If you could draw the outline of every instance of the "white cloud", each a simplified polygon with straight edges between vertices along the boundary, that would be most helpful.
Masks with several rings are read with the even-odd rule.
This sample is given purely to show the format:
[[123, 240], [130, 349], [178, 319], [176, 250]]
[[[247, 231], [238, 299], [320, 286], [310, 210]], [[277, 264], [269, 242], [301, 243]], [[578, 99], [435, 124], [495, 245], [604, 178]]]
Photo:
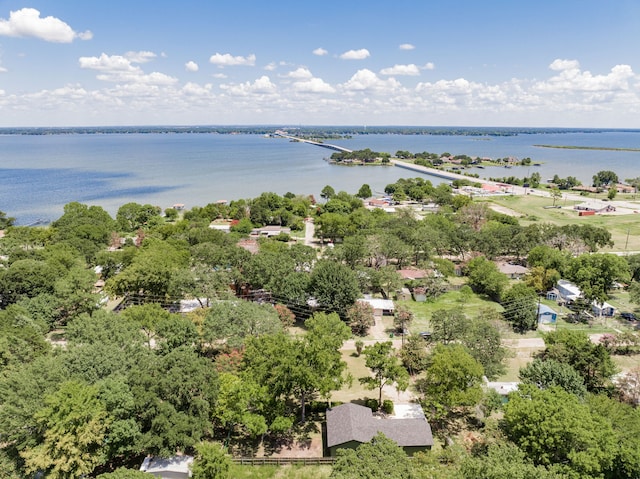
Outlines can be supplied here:
[[213, 64], [220, 66], [218, 67], [233, 66], [255, 66], [256, 55], [252, 54], [246, 57], [240, 56], [233, 56], [228, 53], [224, 54], [216, 53], [210, 57], [209, 61]]
[[422, 69], [427, 70], [434, 70], [435, 68], [435, 67], [434, 63], [430, 62], [427, 62], [422, 68]]
[[548, 66], [552, 70], [558, 71], [567, 70], [572, 70], [579, 69], [580, 65], [578, 61], [574, 60], [570, 60], [556, 59]]
[[293, 71], [289, 72], [286, 77], [297, 79], [309, 79], [313, 77], [312, 73], [306, 68], [302, 67], [301, 67]]
[[293, 87], [296, 91], [304, 93], [334, 93], [335, 89], [329, 84], [325, 82], [319, 78], [311, 78], [306, 80], [293, 83]]
[[220, 85], [220, 88], [228, 92], [233, 95], [240, 96], [245, 96], [257, 93], [262, 94], [274, 93], [277, 89], [276, 85], [272, 83], [269, 77], [265, 75], [257, 79], [253, 82], [246, 82], [239, 84], [226, 84]]
[[221, 79], [225, 79], [229, 77], [226, 74], [222, 73], [216, 73], [211, 76], [214, 78]]
[[0, 73], [5, 73], [9, 71], [5, 68], [1, 66], [0, 67]]
[[565, 60], [557, 59], [548, 66], [552, 70], [559, 73], [545, 81], [536, 82], [533, 89], [538, 92], [555, 93], [602, 92], [615, 92], [626, 91], [632, 88], [630, 81], [637, 77], [629, 65], [615, 65], [607, 75], [593, 75], [590, 71], [581, 71], [579, 62], [575, 60]]
[[324, 56], [328, 54], [328, 52], [326, 49], [322, 48], [316, 48], [312, 53], [317, 56]]
[[380, 73], [384, 75], [405, 76], [417, 76], [420, 74], [420, 70], [415, 64], [401, 65], [396, 64], [392, 67], [386, 68], [381, 70]]
[[370, 56], [370, 52], [366, 49], [361, 49], [357, 50], [350, 50], [340, 55], [340, 58], [346, 60], [360, 60], [368, 58]]
[[396, 80], [392, 78], [385, 80], [379, 79], [375, 73], [367, 69], [364, 69], [357, 72], [345, 83], [341, 85], [344, 90], [353, 92], [360, 91], [389, 92], [400, 88], [401, 84]]
[[265, 70], [270, 71], [275, 71], [277, 68], [278, 67], [276, 63], [274, 62], [272, 62], [268, 64], [264, 67]]
[[33, 8], [23, 8], [23, 9], [11, 12], [8, 20], [4, 19], [0, 19], [0, 36], [19, 37], [28, 37], [37, 38], [45, 41], [59, 43], [71, 43], [74, 39], [78, 38], [82, 40], [90, 40], [93, 36], [90, 31], [80, 32], [76, 32], [67, 24], [61, 20], [52, 16], [40, 17], [40, 11]]
[[415, 48], [415, 46], [411, 44], [407, 43], [405, 43], [400, 45], [399, 44], [399, 49], [402, 50], [414, 50]]
[[145, 74], [139, 66], [133, 65], [136, 61], [145, 61], [150, 56], [146, 54], [140, 55], [130, 55], [135, 59], [133, 60], [124, 56], [116, 55], [109, 56], [102, 52], [101, 57], [80, 57], [79, 62], [81, 68], [86, 69], [95, 70], [101, 73], [96, 77], [98, 80], [110, 82], [135, 83], [147, 85], [168, 85], [176, 83], [178, 80], [162, 73], [156, 72], [149, 74]]
[[129, 60], [134, 63], [145, 63], [151, 61], [158, 56], [154, 53], [149, 51], [138, 51], [140, 52], [129, 51], [123, 56]]
[[196, 62], [192, 61], [188, 61], [190, 62], [185, 63], [185, 69], [190, 72], [196, 72], [199, 70], [199, 66]]

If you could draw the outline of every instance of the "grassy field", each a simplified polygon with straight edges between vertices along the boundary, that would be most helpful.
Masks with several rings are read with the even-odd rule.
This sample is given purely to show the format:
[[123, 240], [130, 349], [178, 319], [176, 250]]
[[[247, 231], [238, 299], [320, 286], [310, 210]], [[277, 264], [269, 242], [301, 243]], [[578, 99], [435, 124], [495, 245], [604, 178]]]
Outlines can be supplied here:
[[232, 465], [229, 476], [235, 479], [328, 479], [332, 470], [331, 466], [272, 466], [268, 465], [262, 466], [250, 466]]
[[[528, 196], [507, 196], [486, 198], [484, 201], [508, 208], [522, 215], [519, 223], [526, 225], [533, 223], [552, 223], [557, 225], [580, 224], [589, 224], [607, 229], [611, 234], [614, 245], [612, 249], [607, 248], [603, 251], [640, 251], [640, 216], [631, 214], [627, 215], [609, 215], [605, 214], [581, 217], [572, 209], [573, 205], [583, 202], [560, 199], [556, 203], [563, 208], [543, 208], [553, 204], [552, 199], [530, 195]], [[585, 202], [594, 197], [585, 197]]]

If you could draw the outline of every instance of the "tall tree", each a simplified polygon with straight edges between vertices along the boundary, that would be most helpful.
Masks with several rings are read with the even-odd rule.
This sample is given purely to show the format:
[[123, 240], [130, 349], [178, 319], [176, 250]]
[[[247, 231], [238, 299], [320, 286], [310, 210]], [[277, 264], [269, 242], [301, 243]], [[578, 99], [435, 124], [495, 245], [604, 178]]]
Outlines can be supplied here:
[[98, 398], [97, 388], [73, 381], [62, 383], [58, 391], [45, 399], [45, 408], [36, 413], [36, 418], [42, 430], [43, 440], [40, 444], [21, 453], [25, 461], [25, 471], [32, 473], [45, 470], [48, 477], [63, 479], [78, 477], [89, 474], [105, 460], [104, 440], [109, 426], [109, 422], [105, 406]]
[[572, 366], [582, 377], [587, 390], [591, 392], [603, 390], [616, 371], [616, 367], [607, 349], [601, 344], [593, 344], [584, 332], [572, 330], [558, 330], [547, 333], [543, 336], [546, 347], [541, 356], [545, 359], [552, 359]]
[[197, 453], [191, 468], [194, 479], [226, 479], [230, 476], [231, 458], [226, 452], [222, 444], [210, 442], [200, 442], [195, 447]]
[[587, 391], [582, 377], [571, 365], [551, 359], [543, 360], [537, 358], [519, 370], [519, 374], [520, 380], [525, 384], [532, 384], [541, 389], [547, 389], [555, 386], [560, 387], [568, 392], [580, 397], [584, 397]]
[[516, 331], [523, 333], [527, 331], [536, 329], [537, 325], [537, 295], [535, 290], [523, 283], [517, 283], [504, 293], [501, 301], [504, 308], [503, 317], [510, 322]]
[[365, 366], [371, 370], [372, 376], [363, 377], [359, 378], [360, 383], [364, 385], [369, 389], [378, 389], [379, 394], [378, 403], [380, 408], [382, 404], [382, 391], [385, 385], [395, 384], [398, 390], [403, 391], [408, 387], [409, 379], [407, 372], [402, 366], [399, 359], [393, 350], [393, 343], [389, 341], [387, 342], [379, 342], [372, 345], [365, 346], [363, 353], [365, 357]]
[[507, 437], [516, 443], [535, 464], [547, 466], [569, 477], [602, 477], [603, 473], [611, 469], [616, 453], [617, 446], [611, 423], [602, 416], [592, 414], [587, 405], [581, 402], [578, 397], [558, 387], [541, 390], [532, 385], [521, 385], [519, 390], [509, 395], [509, 400], [504, 409], [504, 426]]
[[347, 266], [339, 263], [320, 259], [314, 268], [311, 274], [309, 286], [309, 293], [314, 296], [320, 305], [344, 316], [347, 310], [355, 301], [361, 293], [358, 280], [354, 271]]
[[358, 479], [362, 478], [373, 479], [416, 479], [417, 477], [412, 470], [406, 454], [394, 441], [379, 433], [370, 442], [361, 444], [357, 449], [342, 449], [338, 451], [338, 456], [330, 474], [330, 479]]
[[436, 345], [428, 360], [428, 364], [424, 378], [420, 381], [418, 388], [424, 393], [423, 402], [431, 412], [435, 419], [448, 415], [454, 408], [476, 406], [482, 398], [482, 390], [481, 386], [483, 373], [482, 365], [471, 356], [464, 346], [457, 344], [449, 345]]

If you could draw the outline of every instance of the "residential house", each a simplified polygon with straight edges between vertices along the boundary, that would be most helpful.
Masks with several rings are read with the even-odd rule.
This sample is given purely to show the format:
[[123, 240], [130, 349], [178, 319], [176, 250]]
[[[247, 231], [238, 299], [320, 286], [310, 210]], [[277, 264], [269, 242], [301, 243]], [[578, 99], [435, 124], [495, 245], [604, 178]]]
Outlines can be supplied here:
[[529, 269], [525, 267], [518, 264], [503, 262], [498, 262], [497, 264], [498, 270], [504, 274], [511, 279], [520, 279], [529, 272]]
[[251, 235], [256, 236], [268, 237], [277, 236], [281, 234], [291, 235], [291, 229], [287, 227], [284, 227], [276, 225], [268, 225], [260, 228], [255, 228], [251, 231]]
[[190, 456], [175, 456], [168, 458], [152, 457], [150, 456], [145, 458], [140, 468], [140, 471], [148, 473], [158, 478], [165, 479], [187, 479], [192, 476], [190, 467], [193, 462], [194, 458]]
[[356, 449], [360, 444], [368, 442], [379, 432], [396, 442], [408, 455], [412, 455], [416, 452], [429, 450], [433, 445], [433, 438], [430, 426], [424, 415], [411, 415], [407, 417], [376, 417], [370, 408], [351, 403], [346, 403], [326, 411], [326, 428], [327, 446], [330, 456], [336, 456], [337, 450], [345, 448]]
[[594, 314], [599, 317], [603, 316], [607, 317], [611, 317], [615, 315], [616, 308], [607, 302], [601, 303], [594, 302], [592, 305], [592, 310]]

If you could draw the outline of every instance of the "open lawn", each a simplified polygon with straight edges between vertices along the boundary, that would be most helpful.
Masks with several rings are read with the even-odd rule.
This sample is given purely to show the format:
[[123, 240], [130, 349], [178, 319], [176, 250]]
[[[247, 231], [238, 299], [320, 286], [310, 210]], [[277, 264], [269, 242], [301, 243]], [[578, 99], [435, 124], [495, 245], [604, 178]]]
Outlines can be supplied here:
[[506, 360], [506, 369], [505, 374], [499, 377], [496, 381], [512, 382], [519, 381], [519, 370], [533, 360], [536, 354], [545, 348], [509, 348], [510, 355]]
[[627, 372], [632, 369], [640, 367], [640, 354], [632, 354], [628, 355], [614, 355], [611, 357], [620, 370], [620, 372]]
[[[503, 196], [489, 197], [481, 200], [508, 208], [522, 215], [519, 222], [524, 225], [537, 222], [544, 223], [552, 223], [557, 225], [580, 224], [589, 224], [607, 229], [611, 234], [615, 246], [611, 249], [607, 248], [602, 251], [640, 251], [640, 216], [632, 214], [625, 215], [605, 214], [597, 214], [593, 216], [580, 217], [572, 207], [576, 204], [583, 202], [560, 199], [555, 203], [563, 208], [550, 208], [546, 209], [543, 207], [553, 205], [553, 199], [531, 195], [526, 196]], [[585, 197], [585, 202], [594, 197]]]
[[235, 479], [325, 479], [330, 477], [332, 466], [286, 466], [256, 465], [258, 466], [232, 465], [229, 476]]
[[429, 319], [432, 315], [434, 311], [445, 309], [449, 310], [456, 309], [462, 310], [467, 316], [472, 317], [477, 316], [483, 308], [491, 308], [501, 312], [503, 308], [498, 304], [474, 294], [464, 301], [463, 296], [459, 291], [450, 291], [439, 296], [435, 301], [417, 302], [412, 300], [400, 301], [396, 301], [396, 306], [404, 306], [413, 312], [414, 318], [409, 328], [410, 332], [430, 331]]

